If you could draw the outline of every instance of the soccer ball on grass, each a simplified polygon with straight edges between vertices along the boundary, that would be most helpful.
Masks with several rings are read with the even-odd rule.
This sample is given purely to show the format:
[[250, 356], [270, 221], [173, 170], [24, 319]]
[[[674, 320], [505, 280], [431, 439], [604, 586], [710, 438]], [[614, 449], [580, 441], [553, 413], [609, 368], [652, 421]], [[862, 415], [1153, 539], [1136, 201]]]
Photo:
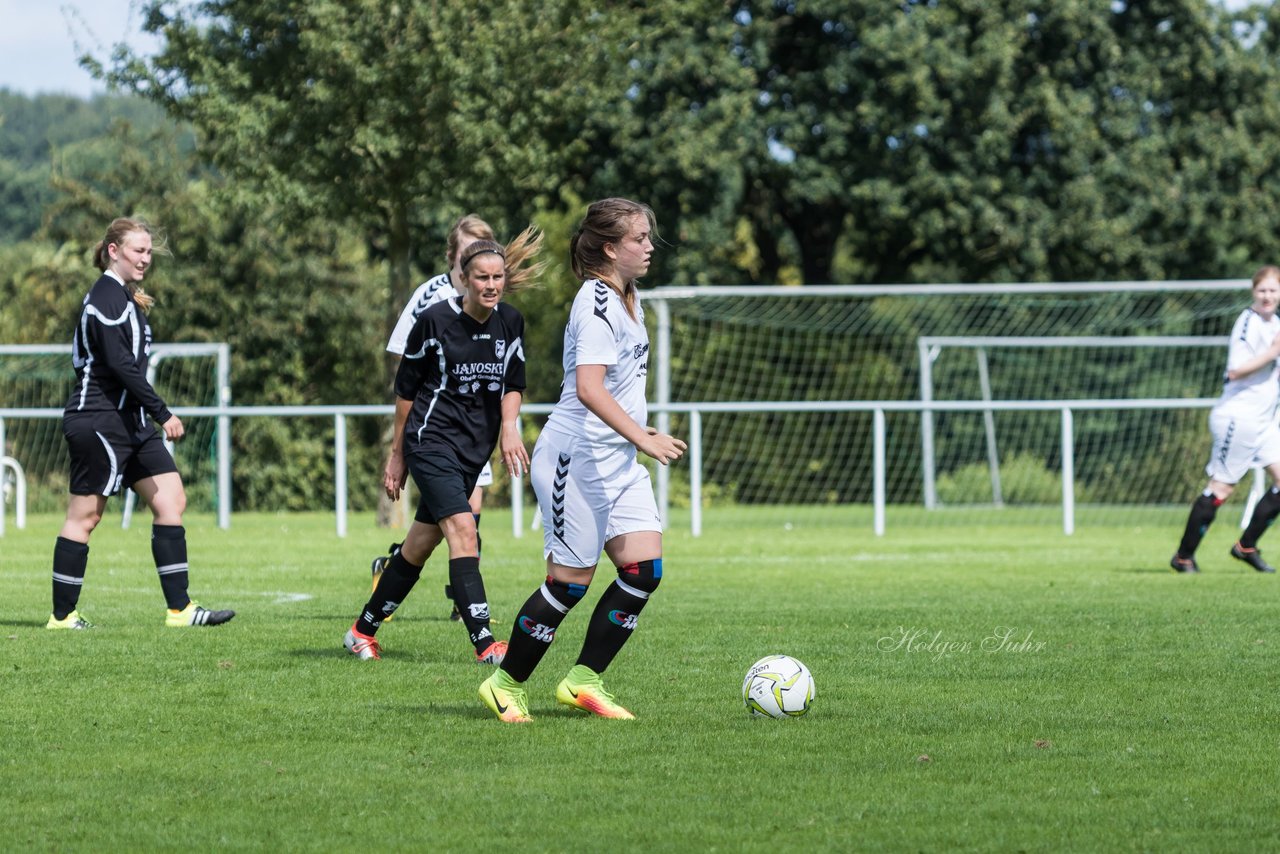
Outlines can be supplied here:
[[807, 667], [797, 659], [784, 655], [768, 655], [751, 666], [747, 672], [742, 687], [743, 702], [753, 716], [779, 718], [800, 717], [807, 713], [816, 694], [815, 684]]

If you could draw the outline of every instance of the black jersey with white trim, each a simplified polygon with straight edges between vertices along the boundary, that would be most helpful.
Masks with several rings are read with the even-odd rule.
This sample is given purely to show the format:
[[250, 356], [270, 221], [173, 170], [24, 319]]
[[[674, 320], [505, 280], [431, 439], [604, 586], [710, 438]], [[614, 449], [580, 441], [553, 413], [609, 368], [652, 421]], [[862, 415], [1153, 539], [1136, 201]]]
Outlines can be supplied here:
[[446, 272], [429, 279], [418, 287], [402, 311], [387, 343], [386, 351], [398, 355], [403, 355], [405, 348], [408, 334], [418, 317], [429, 307], [440, 301], [458, 296], [458, 292], [453, 286], [450, 274]]
[[410, 332], [394, 384], [397, 397], [414, 401], [405, 426], [405, 450], [407, 454], [439, 443], [453, 449], [462, 463], [478, 471], [491, 457], [501, 428], [501, 398], [508, 392], [525, 390], [524, 321], [520, 312], [500, 302], [483, 324], [462, 311], [462, 296], [439, 302], [421, 313]]
[[72, 358], [77, 380], [64, 412], [68, 414], [82, 412], [120, 411], [132, 418], [137, 429], [145, 428], [147, 414], [159, 425], [169, 420], [172, 414], [146, 377], [153, 332], [146, 317], [121, 281], [105, 272], [95, 283], [83, 301], [83, 307], [74, 333]]

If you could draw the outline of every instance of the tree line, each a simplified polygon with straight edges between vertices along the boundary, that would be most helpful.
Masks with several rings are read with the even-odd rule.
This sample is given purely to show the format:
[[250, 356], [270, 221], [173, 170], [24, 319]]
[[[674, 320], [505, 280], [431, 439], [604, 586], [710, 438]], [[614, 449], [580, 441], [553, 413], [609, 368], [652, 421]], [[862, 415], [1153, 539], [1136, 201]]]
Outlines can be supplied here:
[[[458, 215], [477, 211], [505, 237], [531, 221], [545, 229], [554, 264], [542, 287], [520, 300], [532, 344], [530, 400], [552, 401], [559, 383], [560, 327], [575, 285], [565, 262], [568, 239], [588, 199], [611, 195], [634, 196], [654, 206], [664, 242], [649, 276], [651, 284], [987, 282], [1242, 277], [1279, 256], [1274, 218], [1280, 170], [1280, 11], [1266, 3], [1230, 13], [1210, 0], [948, 2], [667, 0], [602, 5], [582, 0], [503, 0], [478, 6], [456, 0], [201, 0], [142, 3], [144, 29], [163, 37], [154, 56], [121, 48], [82, 61], [117, 94], [91, 101], [0, 93], [0, 299], [0, 339], [13, 342], [62, 342], [90, 277], [88, 251], [111, 216], [137, 213], [164, 225], [173, 257], [156, 264], [154, 324], [161, 339], [231, 342], [238, 403], [380, 402], [389, 399], [385, 333], [415, 284], [442, 269], [444, 232]], [[240, 503], [301, 504], [297, 474], [325, 450], [322, 425], [311, 434], [264, 423], [245, 447], [299, 460], [295, 468], [245, 481]]]

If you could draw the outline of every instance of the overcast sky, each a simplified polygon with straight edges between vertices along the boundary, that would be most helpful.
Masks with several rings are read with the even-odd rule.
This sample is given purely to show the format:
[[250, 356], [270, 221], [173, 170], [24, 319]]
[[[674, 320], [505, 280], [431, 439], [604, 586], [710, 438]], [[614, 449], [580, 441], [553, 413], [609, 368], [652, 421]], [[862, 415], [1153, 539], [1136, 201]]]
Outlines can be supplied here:
[[[141, 35], [140, 0], [0, 0], [0, 87], [31, 95], [39, 93], [65, 93], [85, 97], [104, 91], [104, 87], [77, 65], [77, 52], [87, 51], [105, 60], [112, 45], [122, 41], [145, 53], [154, 49], [156, 42]], [[1245, 5], [1249, 0], [1222, 0], [1229, 8]]]
[[112, 45], [123, 41], [140, 50], [151, 51], [156, 42], [141, 35], [141, 16], [137, 8], [139, 0], [0, 0], [0, 86], [25, 94], [64, 93], [86, 97], [106, 90], [76, 63], [77, 54], [84, 50], [106, 60]]

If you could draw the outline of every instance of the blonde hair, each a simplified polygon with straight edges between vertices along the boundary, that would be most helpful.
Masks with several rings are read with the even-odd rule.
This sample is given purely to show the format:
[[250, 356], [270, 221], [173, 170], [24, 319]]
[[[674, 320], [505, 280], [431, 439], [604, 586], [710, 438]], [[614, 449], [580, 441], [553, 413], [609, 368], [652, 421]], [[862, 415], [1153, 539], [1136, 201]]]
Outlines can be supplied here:
[[461, 237], [465, 235], [475, 240], [483, 240], [494, 241], [496, 237], [490, 225], [473, 212], [462, 217], [454, 224], [447, 237], [446, 246], [446, 259], [451, 270], [458, 260], [458, 246]]
[[[639, 214], [646, 218], [653, 241], [657, 240], [656, 218], [651, 208], [644, 204], [621, 198], [609, 198], [591, 203], [582, 222], [572, 238], [570, 245], [570, 259], [573, 272], [581, 280], [596, 278], [609, 282], [615, 266], [604, 250], [606, 244], [619, 244], [627, 235], [630, 219]], [[636, 279], [619, 283], [624, 306], [632, 318], [636, 318]]]
[[1252, 280], [1252, 288], [1256, 288], [1264, 279], [1270, 278], [1274, 278], [1280, 281], [1280, 267], [1273, 265], [1264, 265], [1257, 270], [1253, 275]]
[[[153, 254], [163, 254], [167, 251], [161, 238], [159, 238], [155, 229], [142, 219], [119, 217], [111, 222], [103, 239], [96, 244], [93, 255], [93, 263], [100, 272], [105, 272], [111, 261], [108, 247], [113, 244], [119, 246], [128, 234], [139, 232], [147, 233], [153, 240]], [[155, 303], [155, 298], [146, 293], [144, 289], [134, 283], [126, 283], [126, 289], [144, 313], [148, 313]]]
[[533, 226], [529, 226], [505, 246], [491, 239], [480, 239], [468, 245], [460, 260], [460, 268], [465, 278], [468, 265], [476, 256], [486, 253], [498, 254], [503, 260], [506, 279], [505, 292], [514, 293], [534, 284], [546, 267], [546, 261], [532, 262], [542, 249], [543, 233]]

